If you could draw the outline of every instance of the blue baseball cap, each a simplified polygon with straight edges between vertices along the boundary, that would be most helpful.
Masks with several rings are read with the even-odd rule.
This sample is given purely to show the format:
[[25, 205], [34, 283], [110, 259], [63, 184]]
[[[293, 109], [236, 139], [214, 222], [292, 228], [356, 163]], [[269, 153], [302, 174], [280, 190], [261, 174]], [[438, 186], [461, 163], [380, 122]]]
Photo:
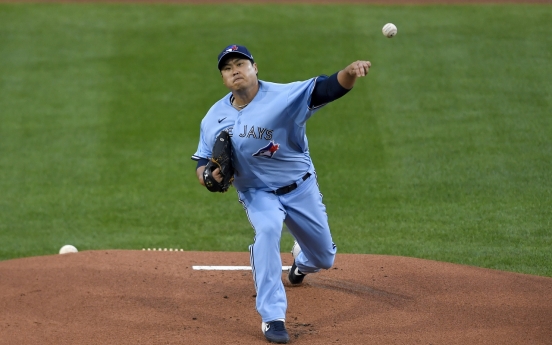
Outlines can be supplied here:
[[254, 64], [254, 60], [252, 55], [245, 46], [235, 45], [229, 45], [228, 47], [224, 48], [224, 49], [218, 56], [218, 66], [219, 72], [221, 69], [221, 63], [224, 58], [229, 54], [238, 54], [243, 56], [250, 60]]

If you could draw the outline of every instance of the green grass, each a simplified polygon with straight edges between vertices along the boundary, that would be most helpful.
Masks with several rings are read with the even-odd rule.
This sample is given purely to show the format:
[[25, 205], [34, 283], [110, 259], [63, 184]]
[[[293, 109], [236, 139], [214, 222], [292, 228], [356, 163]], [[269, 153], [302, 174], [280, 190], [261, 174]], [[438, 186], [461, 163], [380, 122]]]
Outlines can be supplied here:
[[[56, 253], [63, 244], [70, 243], [82, 250], [167, 247], [191, 250], [246, 251], [254, 236], [235, 193], [210, 194], [195, 181], [195, 163], [189, 159], [197, 147], [200, 121], [210, 106], [226, 92], [215, 65], [217, 53], [229, 43], [245, 44], [254, 53], [261, 79], [282, 82], [306, 79], [319, 74], [331, 74], [356, 59], [370, 59], [374, 65], [368, 78], [361, 80], [349, 95], [320, 111], [309, 123], [309, 140], [334, 237], [341, 253], [370, 253], [411, 256], [552, 277], [552, 62], [552, 6], [389, 6], [229, 5], [225, 6], [60, 4], [0, 4], [0, 260]], [[387, 22], [393, 22], [400, 28], [396, 38], [386, 39], [379, 30]], [[292, 237], [283, 235], [282, 252], [291, 246]]]

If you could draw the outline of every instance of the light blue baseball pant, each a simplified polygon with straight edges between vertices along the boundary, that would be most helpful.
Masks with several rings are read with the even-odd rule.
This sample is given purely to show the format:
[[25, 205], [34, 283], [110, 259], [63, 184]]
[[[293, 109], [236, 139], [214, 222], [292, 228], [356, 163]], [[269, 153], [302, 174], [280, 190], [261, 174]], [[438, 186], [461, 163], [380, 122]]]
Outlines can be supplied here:
[[280, 244], [283, 221], [301, 247], [302, 251], [295, 260], [296, 264], [302, 273], [314, 273], [322, 269], [329, 269], [333, 264], [336, 252], [336, 248], [332, 240], [325, 207], [314, 174], [305, 181], [298, 181], [298, 188], [289, 193], [279, 196], [269, 192], [253, 189], [238, 193], [240, 201], [243, 205], [249, 220], [255, 232], [254, 242], [249, 248], [253, 277], [257, 294], [256, 301], [256, 308], [264, 322], [285, 318], [287, 307], [287, 301], [282, 279], [282, 264], [280, 250]]

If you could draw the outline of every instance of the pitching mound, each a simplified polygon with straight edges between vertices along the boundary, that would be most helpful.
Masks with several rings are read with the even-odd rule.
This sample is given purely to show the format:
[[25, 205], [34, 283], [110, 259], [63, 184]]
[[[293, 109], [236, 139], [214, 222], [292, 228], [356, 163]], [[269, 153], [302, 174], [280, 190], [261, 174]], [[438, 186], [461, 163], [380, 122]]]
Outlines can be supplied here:
[[[250, 271], [204, 271], [191, 269], [193, 265], [249, 265], [249, 253], [114, 251], [86, 251], [72, 254], [26, 258], [0, 262], [0, 344], [36, 345], [95, 344], [261, 344], [266, 342], [260, 330], [261, 321], [254, 307], [255, 293]], [[306, 278], [303, 286], [293, 287], [288, 284], [283, 273], [288, 299], [287, 326], [294, 344], [552, 344], [552, 278], [540, 277], [403, 257], [338, 254], [334, 268]], [[283, 254], [283, 265], [291, 265], [291, 255]]]

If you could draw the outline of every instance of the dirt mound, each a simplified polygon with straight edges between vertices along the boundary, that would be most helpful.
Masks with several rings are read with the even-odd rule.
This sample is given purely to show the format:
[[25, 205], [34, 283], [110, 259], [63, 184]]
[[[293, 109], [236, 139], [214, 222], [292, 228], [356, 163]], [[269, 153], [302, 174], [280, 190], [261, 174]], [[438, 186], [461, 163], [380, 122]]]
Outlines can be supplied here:
[[[192, 265], [249, 265], [249, 253], [114, 251], [86, 251], [78, 253], [26, 258], [0, 262], [0, 344], [56, 344], [257, 344], [266, 342], [260, 330], [261, 321], [253, 306], [255, 293], [250, 271], [213, 271], [193, 270]], [[337, 254], [334, 268], [306, 278], [303, 286], [293, 287], [288, 284], [283, 273], [288, 299], [287, 325], [293, 344], [552, 344], [552, 278], [533, 276], [411, 258], [373, 255]], [[291, 265], [291, 255], [283, 254], [283, 266]]]

